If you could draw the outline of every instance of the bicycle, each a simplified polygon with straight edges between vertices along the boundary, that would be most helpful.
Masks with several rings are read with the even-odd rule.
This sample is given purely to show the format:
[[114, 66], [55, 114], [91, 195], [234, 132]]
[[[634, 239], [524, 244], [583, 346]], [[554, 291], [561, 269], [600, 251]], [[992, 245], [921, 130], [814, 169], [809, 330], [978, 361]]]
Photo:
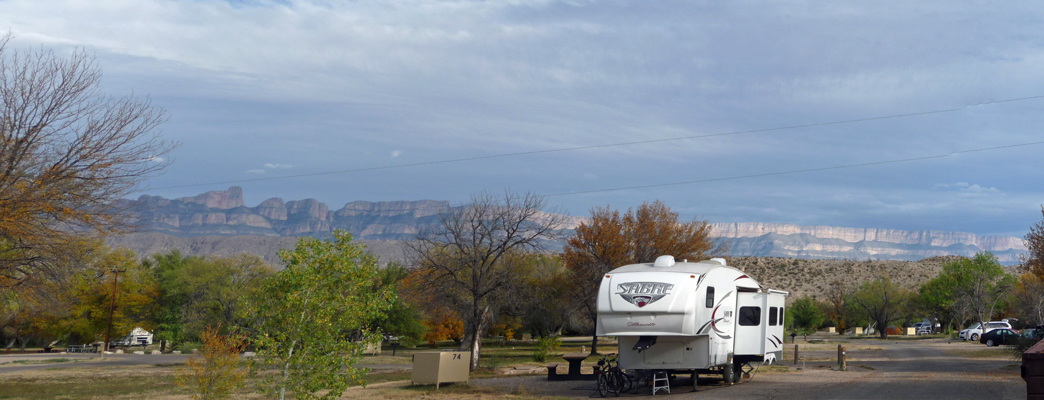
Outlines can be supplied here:
[[625, 373], [619, 368], [618, 359], [609, 355], [605, 355], [602, 359], [598, 361], [598, 367], [594, 370], [597, 376], [597, 392], [602, 397], [606, 397], [610, 391], [618, 397], [620, 392], [629, 392], [633, 389], [634, 383], [631, 377]]

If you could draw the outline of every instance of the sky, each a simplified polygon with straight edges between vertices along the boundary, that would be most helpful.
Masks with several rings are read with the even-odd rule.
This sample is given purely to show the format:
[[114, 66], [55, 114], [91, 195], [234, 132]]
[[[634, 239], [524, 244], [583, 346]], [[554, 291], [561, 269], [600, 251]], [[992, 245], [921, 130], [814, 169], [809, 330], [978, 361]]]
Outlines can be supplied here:
[[874, 1], [838, 2], [430, 1], [0, 0], [0, 27], [12, 32], [11, 49], [49, 49], [63, 55], [80, 48], [96, 56], [107, 95], [146, 97], [168, 114], [161, 137], [179, 143], [165, 172], [145, 180], [139, 193], [177, 198], [240, 185], [249, 207], [272, 197], [294, 200], [315, 198], [335, 210], [352, 201], [444, 200], [460, 205], [479, 192], [542, 194], [558, 212], [585, 217], [594, 206], [623, 210], [660, 199], [684, 218], [717, 222], [761, 222], [885, 229], [959, 231], [985, 235], [1023, 236], [1042, 216], [1044, 169], [1044, 8], [1033, 2]]

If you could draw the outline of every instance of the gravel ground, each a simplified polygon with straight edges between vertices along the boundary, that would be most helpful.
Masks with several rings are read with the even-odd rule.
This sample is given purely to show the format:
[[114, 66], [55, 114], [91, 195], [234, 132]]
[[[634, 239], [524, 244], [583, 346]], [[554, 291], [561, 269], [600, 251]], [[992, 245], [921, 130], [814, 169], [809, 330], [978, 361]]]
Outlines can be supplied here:
[[[990, 348], [977, 344], [939, 339], [915, 340], [888, 340], [863, 339], [847, 341], [848, 371], [836, 371], [836, 341], [826, 341], [816, 345], [807, 345], [801, 352], [805, 361], [794, 366], [791, 358], [779, 366], [759, 370], [753, 377], [727, 387], [714, 377], [701, 376], [697, 390], [693, 392], [690, 379], [681, 376], [672, 383], [671, 398], [758, 399], [766, 398], [815, 400], [838, 399], [920, 398], [925, 399], [1003, 399], [1026, 398], [1025, 382], [1019, 377], [1019, 363], [1012, 360], [1005, 348]], [[588, 398], [596, 395], [594, 381], [570, 381], [548, 382], [545, 375], [478, 379], [470, 381], [472, 385], [492, 386], [518, 393], [576, 398]], [[649, 396], [649, 389], [645, 388], [638, 394], [624, 394], [619, 397]]]

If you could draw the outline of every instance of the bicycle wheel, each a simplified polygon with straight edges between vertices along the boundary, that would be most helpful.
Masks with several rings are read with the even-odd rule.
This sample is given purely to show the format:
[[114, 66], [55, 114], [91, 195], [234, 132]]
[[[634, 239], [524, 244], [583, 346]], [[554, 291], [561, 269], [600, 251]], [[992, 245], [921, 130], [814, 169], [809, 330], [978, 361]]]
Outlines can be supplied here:
[[615, 396], [619, 396], [620, 390], [620, 380], [618, 372], [611, 370], [607, 374], [607, 380], [608, 390], [614, 394]]
[[625, 373], [621, 373], [622, 381], [623, 383], [622, 388], [622, 392], [633, 393], [635, 389], [635, 384], [634, 379], [629, 375]]
[[598, 394], [602, 397], [607, 397], [608, 393], [608, 383], [605, 374], [599, 374], [597, 380], [597, 390]]

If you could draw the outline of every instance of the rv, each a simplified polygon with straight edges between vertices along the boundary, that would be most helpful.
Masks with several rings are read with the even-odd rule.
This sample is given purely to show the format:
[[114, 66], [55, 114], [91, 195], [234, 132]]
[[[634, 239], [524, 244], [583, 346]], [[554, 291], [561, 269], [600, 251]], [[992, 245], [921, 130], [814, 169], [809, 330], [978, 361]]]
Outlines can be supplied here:
[[596, 334], [600, 336], [616, 336], [619, 344], [619, 366], [625, 370], [641, 373], [665, 372], [669, 374], [690, 373], [695, 384], [698, 374], [721, 374], [724, 382], [733, 383], [742, 371], [743, 366], [753, 363], [769, 363], [782, 358], [784, 331], [784, 302], [788, 292], [764, 288], [751, 277], [738, 269], [727, 266], [725, 259], [715, 258], [698, 262], [676, 262], [672, 256], [660, 256], [652, 263], [626, 265], [608, 272], [602, 279], [597, 301], [597, 319]]

